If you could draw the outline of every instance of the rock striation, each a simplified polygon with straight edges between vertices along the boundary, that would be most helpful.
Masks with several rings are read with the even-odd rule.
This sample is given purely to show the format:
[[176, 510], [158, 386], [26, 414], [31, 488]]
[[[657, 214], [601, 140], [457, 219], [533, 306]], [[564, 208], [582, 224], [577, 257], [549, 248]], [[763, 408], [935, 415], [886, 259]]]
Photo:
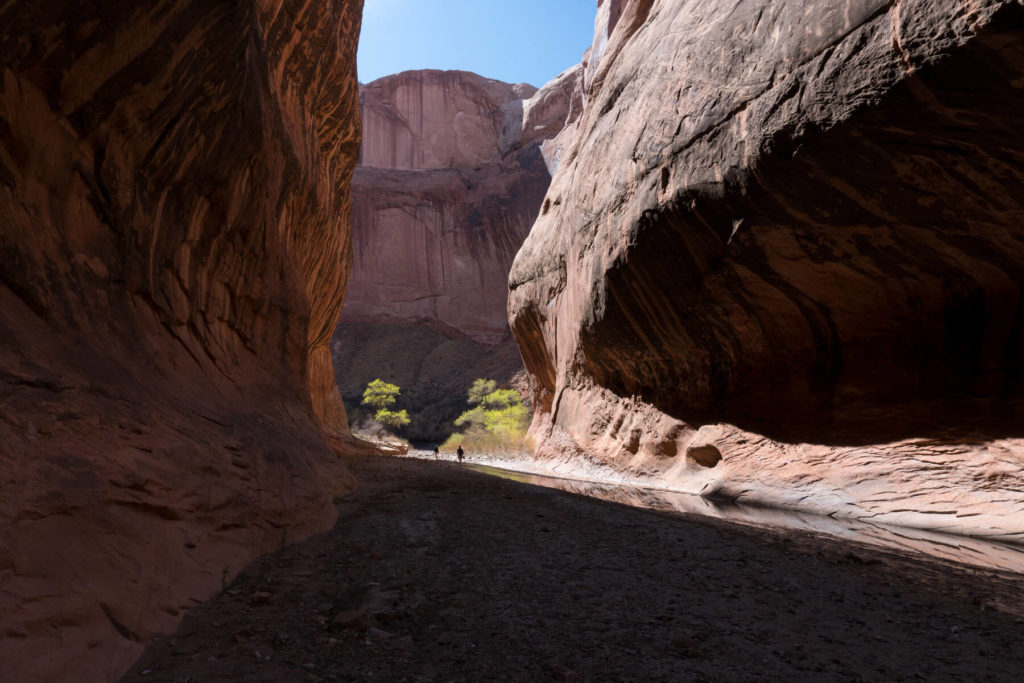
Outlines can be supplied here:
[[1024, 540], [1024, 427], [1020, 412], [1024, 303], [1024, 138], [1015, 122], [1024, 100], [1024, 6], [1014, 0], [789, 3], [646, 0], [603, 0], [599, 5], [594, 44], [583, 60], [583, 110], [534, 226], [511, 268], [509, 317], [534, 387], [537, 409], [532, 430], [542, 456], [564, 461], [569, 468], [591, 469], [682, 489], [926, 527]]
[[44, 3], [15, 0], [0, 6], [0, 444], [0, 613], [0, 680], [106, 680], [122, 673], [152, 637], [172, 630], [189, 607], [217, 592], [252, 556], [329, 526], [336, 517], [332, 499], [352, 482], [332, 448], [354, 448], [333, 376], [329, 345], [345, 287], [349, 247], [350, 179], [361, 141], [354, 59], [362, 4], [357, 0], [279, 0]]
[[507, 279], [512, 260], [536, 217], [566, 139], [559, 135], [573, 125], [581, 110], [582, 68], [574, 67], [539, 90], [525, 84], [508, 84], [461, 71], [411, 71], [386, 77], [360, 87], [364, 129], [360, 163], [353, 176], [353, 267], [344, 308], [332, 345], [344, 398], [356, 404], [367, 381], [382, 375], [404, 387], [404, 405], [427, 422], [415, 422], [405, 433], [416, 439], [442, 439], [452, 428], [450, 421], [465, 409], [465, 391], [475, 377], [492, 376], [501, 382], [523, 369], [506, 321]]

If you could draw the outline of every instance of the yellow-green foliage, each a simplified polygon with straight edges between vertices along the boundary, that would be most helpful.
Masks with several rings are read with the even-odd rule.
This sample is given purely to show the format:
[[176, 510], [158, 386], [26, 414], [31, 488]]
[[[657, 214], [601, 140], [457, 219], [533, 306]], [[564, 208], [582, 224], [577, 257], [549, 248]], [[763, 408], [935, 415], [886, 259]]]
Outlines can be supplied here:
[[495, 380], [479, 378], [475, 380], [467, 393], [467, 402], [471, 405], [480, 404], [485, 397], [493, 392], [497, 389], [497, 383]]
[[529, 412], [517, 391], [509, 389], [498, 389], [496, 381], [487, 379], [477, 379], [468, 391], [467, 400], [474, 407], [463, 413], [455, 421], [455, 425], [466, 429], [463, 434], [453, 434], [444, 444], [445, 449], [454, 448], [460, 445], [477, 450], [516, 449], [522, 448], [523, 442], [529, 422]]
[[387, 407], [394, 404], [400, 394], [400, 389], [397, 385], [385, 382], [378, 378], [371, 381], [367, 386], [363, 395], [362, 404], [372, 406], [376, 411], [374, 417], [378, 422], [393, 428], [398, 428], [409, 424], [410, 420], [406, 409], [395, 411]]
[[407, 425], [411, 422], [407, 412], [405, 409], [394, 411], [385, 408], [378, 410], [375, 414], [375, 419], [379, 422], [393, 428], [399, 428]]
[[385, 382], [378, 378], [369, 382], [363, 394], [362, 403], [365, 405], [369, 405], [375, 409], [379, 410], [395, 403], [400, 393], [400, 389], [397, 385]]

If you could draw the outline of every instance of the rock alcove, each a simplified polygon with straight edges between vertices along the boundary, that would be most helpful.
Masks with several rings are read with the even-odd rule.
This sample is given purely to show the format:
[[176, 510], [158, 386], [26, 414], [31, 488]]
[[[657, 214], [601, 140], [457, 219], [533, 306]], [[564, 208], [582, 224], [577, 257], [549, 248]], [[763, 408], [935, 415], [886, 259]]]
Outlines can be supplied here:
[[[1024, 425], [1021, 408], [1024, 142], [1016, 122], [1022, 101], [1022, 8], [1019, 2], [887, 2], [787, 4], [607, 0], [600, 4], [594, 46], [584, 62], [584, 110], [537, 219], [511, 270], [509, 316], [535, 389], [537, 454], [565, 471], [618, 478], [624, 469], [646, 483], [843, 515], [1020, 540], [1024, 534]], [[690, 453], [711, 446], [721, 454], [712, 479], [665, 453]]]

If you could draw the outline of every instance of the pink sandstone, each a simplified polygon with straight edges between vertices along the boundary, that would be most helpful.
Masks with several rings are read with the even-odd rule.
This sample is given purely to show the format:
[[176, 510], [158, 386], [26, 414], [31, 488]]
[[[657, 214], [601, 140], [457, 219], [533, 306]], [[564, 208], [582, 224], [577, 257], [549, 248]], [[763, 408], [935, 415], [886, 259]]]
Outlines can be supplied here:
[[786, 3], [652, 0], [603, 0], [599, 5], [594, 44], [584, 59], [583, 110], [537, 219], [510, 272], [509, 318], [533, 382], [536, 410], [532, 431], [542, 459], [564, 471], [641, 481], [663, 487], [1018, 541], [1024, 540], [1024, 432], [1020, 413], [1024, 263], [1024, 141], [1017, 121], [1024, 99], [1024, 9], [1018, 1], [935, 0]]

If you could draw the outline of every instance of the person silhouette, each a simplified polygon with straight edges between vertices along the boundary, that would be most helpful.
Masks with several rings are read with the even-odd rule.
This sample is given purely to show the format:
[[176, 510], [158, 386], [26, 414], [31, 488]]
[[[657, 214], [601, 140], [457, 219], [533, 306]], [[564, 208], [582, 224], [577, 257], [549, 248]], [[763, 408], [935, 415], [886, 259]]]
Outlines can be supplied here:
[[435, 445], [433, 452], [435, 460], [438, 460], [439, 456], [439, 446]]
[[461, 466], [463, 460], [464, 454], [465, 453], [461, 445], [457, 448], [456, 454], [457, 452], [458, 461]]

